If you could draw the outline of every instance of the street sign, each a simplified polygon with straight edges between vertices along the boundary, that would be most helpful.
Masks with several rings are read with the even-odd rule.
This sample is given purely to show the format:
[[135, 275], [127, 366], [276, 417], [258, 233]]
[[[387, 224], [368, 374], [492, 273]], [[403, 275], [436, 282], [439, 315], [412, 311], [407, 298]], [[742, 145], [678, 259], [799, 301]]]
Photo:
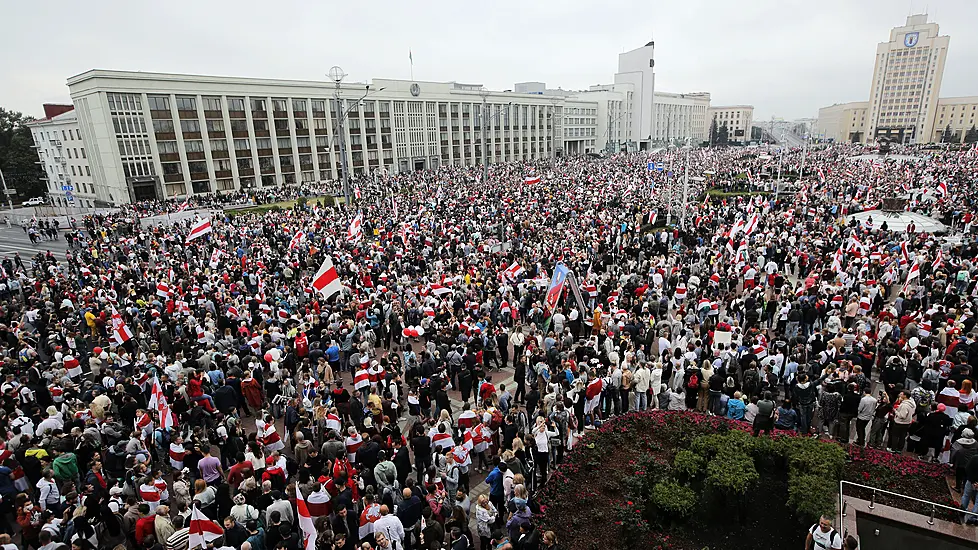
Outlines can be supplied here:
[[62, 185], [61, 188], [62, 191], [73, 191], [73, 186], [69, 184], [65, 185]]
[[660, 172], [664, 171], [664, 163], [660, 162], [656, 165], [656, 170]]
[[17, 193], [18, 192], [14, 189], [7, 189], [5, 190], [4, 191], [5, 195], [16, 195]]
[[656, 166], [655, 162], [653, 162], [649, 161], [647, 167], [648, 171], [654, 171]]
[[66, 191], [65, 193], [65, 197], [68, 202], [72, 202], [75, 200], [71, 191]]

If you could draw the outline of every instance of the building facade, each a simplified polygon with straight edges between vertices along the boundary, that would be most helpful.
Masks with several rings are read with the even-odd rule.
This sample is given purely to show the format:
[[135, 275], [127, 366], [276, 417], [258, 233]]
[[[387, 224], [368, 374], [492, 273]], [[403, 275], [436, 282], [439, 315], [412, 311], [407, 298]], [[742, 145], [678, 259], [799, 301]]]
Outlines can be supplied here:
[[628, 85], [633, 93], [633, 98], [629, 107], [631, 114], [631, 120], [628, 139], [636, 143], [639, 149], [647, 149], [651, 147], [654, 130], [654, 94], [655, 84], [654, 61], [654, 41], [650, 41], [645, 46], [619, 54], [619, 62], [618, 71], [614, 76], [614, 83]]
[[964, 141], [969, 131], [978, 125], [978, 96], [965, 96], [939, 99], [935, 114], [936, 120], [930, 138], [931, 142], [942, 142], [946, 130], [950, 130], [950, 143], [960, 143]]
[[569, 97], [563, 100], [563, 150], [568, 155], [577, 155], [595, 152], [597, 140], [597, 121], [598, 115], [596, 102], [574, 97]]
[[706, 133], [708, 129], [707, 117], [710, 106], [710, 93], [704, 92], [683, 94], [664, 92], [655, 92], [653, 109], [654, 119], [652, 141], [656, 143], [675, 143], [688, 141], [696, 146], [709, 138]]
[[753, 123], [753, 105], [732, 105], [730, 106], [718, 106], [709, 108], [707, 120], [704, 128], [706, 139], [710, 140], [710, 127], [715, 120], [719, 128], [726, 124], [728, 132], [728, 144], [743, 144], [750, 140], [750, 134]]
[[[466, 165], [552, 157], [561, 143], [563, 106], [539, 95], [484, 91], [480, 85], [376, 79], [369, 84], [319, 82], [93, 70], [67, 80], [83, 141], [88, 145], [88, 157], [98, 199], [108, 204], [220, 191], [265, 187], [340, 178], [341, 163], [337, 121], [341, 121], [350, 174], [371, 174], [376, 170], [403, 171], [435, 168], [441, 165]], [[481, 140], [484, 133], [488, 147], [485, 159]]]
[[94, 208], [99, 200], [88, 160], [88, 153], [81, 135], [75, 110], [72, 105], [62, 105], [44, 104], [45, 117], [25, 124], [30, 128], [40, 163], [45, 174], [47, 192], [50, 202], [53, 206], [65, 208]]
[[873, 77], [870, 90], [866, 139], [874, 141], [886, 141], [904, 143], [923, 141], [932, 136], [943, 74], [949, 43], [949, 36], [940, 36], [938, 23], [927, 23], [927, 15], [910, 15], [905, 25], [891, 29], [888, 42], [878, 43]]
[[859, 143], [864, 141], [866, 133], [866, 122], [869, 103], [864, 101], [839, 104], [819, 109], [815, 133], [819, 139], [832, 141], [838, 143], [846, 142]]

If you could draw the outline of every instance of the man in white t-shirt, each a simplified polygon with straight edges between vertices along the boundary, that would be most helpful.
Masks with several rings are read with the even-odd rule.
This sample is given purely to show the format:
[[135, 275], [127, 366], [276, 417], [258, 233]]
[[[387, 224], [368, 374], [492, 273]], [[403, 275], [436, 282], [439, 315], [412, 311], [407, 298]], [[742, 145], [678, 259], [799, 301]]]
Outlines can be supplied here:
[[806, 548], [812, 548], [813, 542], [815, 550], [842, 550], [843, 537], [836, 531], [832, 527], [832, 519], [823, 515], [817, 524], [813, 525], [810, 529], [806, 539]]

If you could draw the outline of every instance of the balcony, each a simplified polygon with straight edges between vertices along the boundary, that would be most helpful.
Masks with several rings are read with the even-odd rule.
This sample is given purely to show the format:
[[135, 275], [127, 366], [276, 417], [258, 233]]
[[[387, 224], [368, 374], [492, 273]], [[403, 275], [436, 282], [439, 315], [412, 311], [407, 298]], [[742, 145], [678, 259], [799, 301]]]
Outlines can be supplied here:
[[211, 154], [212, 158], [216, 159], [220, 159], [229, 158], [229, 151], [225, 150], [214, 150], [216, 151], [211, 151]]
[[245, 169], [242, 168], [238, 170], [239, 174], [239, 176], [253, 176], [255, 172], [253, 168], [249, 168]]
[[248, 138], [249, 134], [248, 130], [232, 130], [232, 137], [235, 138]]
[[180, 161], [180, 157], [179, 153], [162, 153], [158, 156], [161, 162], [176, 162]]
[[246, 113], [245, 111], [229, 111], [228, 116], [232, 119], [243, 119], [247, 118]]
[[279, 111], [275, 110], [277, 111], [273, 111], [273, 117], [276, 119], [288, 119], [288, 115], [287, 111]]
[[216, 110], [205, 110], [204, 113], [206, 119], [222, 119], [223, 115], [222, 111]]
[[205, 160], [205, 153], [203, 152], [187, 152], [187, 160]]
[[155, 133], [156, 141], [172, 141], [176, 140], [176, 133], [172, 132], [159, 132]]
[[228, 178], [232, 177], [232, 173], [229, 169], [225, 171], [215, 171], [215, 177], [218, 178]]
[[164, 174], [163, 179], [164, 181], [169, 183], [172, 182], [184, 182], [184, 177], [182, 173], [178, 173], [176, 174]]
[[198, 119], [198, 114], [196, 110], [178, 110], [178, 117], [181, 119]]
[[252, 111], [252, 118], [255, 119], [266, 119], [268, 118], [267, 111]]

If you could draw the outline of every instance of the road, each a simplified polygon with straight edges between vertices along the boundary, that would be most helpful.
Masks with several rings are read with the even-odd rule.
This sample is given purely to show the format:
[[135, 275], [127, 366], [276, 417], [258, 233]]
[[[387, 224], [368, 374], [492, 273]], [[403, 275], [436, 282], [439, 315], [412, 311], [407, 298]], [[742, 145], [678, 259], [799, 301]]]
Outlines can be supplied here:
[[68, 248], [62, 231], [57, 241], [40, 241], [36, 244], [32, 244], [27, 234], [19, 226], [7, 227], [0, 224], [0, 261], [4, 258], [13, 258], [15, 253], [19, 253], [24, 262], [29, 265], [29, 259], [39, 252], [44, 253], [50, 250], [60, 262], [65, 262], [65, 253]]

